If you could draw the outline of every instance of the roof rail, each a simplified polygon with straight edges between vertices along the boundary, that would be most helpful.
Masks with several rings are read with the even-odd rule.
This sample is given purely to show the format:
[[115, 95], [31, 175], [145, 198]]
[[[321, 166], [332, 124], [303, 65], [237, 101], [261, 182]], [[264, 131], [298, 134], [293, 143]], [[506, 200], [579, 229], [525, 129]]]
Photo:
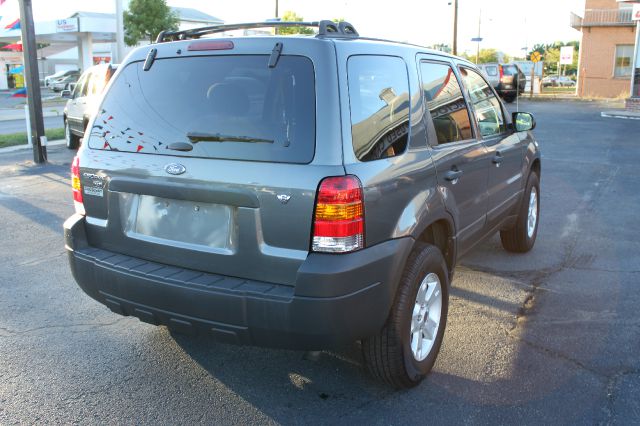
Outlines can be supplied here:
[[163, 31], [159, 33], [155, 43], [159, 43], [178, 40], [195, 39], [199, 38], [204, 35], [236, 30], [275, 27], [297, 27], [301, 26], [308, 27], [315, 27], [319, 28], [317, 36], [322, 37], [349, 38], [360, 37], [354, 26], [347, 22], [341, 22], [337, 23], [329, 20], [323, 20], [321, 21], [305, 22], [283, 21], [273, 21], [233, 24], [209, 26], [178, 31]]

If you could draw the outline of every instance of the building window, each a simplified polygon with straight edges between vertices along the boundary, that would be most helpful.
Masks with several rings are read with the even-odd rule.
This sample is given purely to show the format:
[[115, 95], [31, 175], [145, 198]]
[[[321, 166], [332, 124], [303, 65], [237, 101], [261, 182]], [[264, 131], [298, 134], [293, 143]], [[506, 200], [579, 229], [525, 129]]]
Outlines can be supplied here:
[[632, 62], [634, 47], [633, 45], [616, 45], [615, 65], [614, 72], [614, 77], [627, 77], [627, 78], [631, 76], [632, 68], [631, 64]]

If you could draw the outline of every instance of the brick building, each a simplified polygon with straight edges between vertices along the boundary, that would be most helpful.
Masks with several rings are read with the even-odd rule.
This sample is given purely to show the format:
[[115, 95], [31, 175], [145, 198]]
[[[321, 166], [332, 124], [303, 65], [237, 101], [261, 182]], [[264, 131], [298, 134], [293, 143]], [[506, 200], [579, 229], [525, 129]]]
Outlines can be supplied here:
[[582, 17], [575, 14], [571, 14], [571, 26], [582, 32], [578, 68], [578, 81], [577, 92], [579, 96], [616, 97], [628, 97], [630, 92], [630, 85], [635, 39], [635, 23], [632, 19], [632, 4], [618, 2], [614, 0], [586, 0], [584, 13]]

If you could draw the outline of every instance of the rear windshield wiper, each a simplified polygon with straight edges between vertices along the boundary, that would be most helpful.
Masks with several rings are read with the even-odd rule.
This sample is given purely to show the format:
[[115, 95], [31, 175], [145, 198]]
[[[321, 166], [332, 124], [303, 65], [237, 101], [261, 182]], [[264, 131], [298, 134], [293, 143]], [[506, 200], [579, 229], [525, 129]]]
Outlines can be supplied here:
[[232, 142], [255, 143], [274, 143], [273, 140], [258, 138], [244, 136], [240, 136], [217, 134], [200, 133], [194, 132], [187, 133], [187, 137], [192, 143], [205, 142]]

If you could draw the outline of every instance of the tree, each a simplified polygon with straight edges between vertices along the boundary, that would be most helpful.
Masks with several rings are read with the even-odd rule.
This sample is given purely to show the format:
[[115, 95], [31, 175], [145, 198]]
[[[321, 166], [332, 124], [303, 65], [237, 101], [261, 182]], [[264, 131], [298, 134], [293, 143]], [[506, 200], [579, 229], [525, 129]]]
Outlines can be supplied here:
[[566, 46], [574, 46], [573, 63], [570, 65], [563, 65], [564, 74], [573, 75], [577, 73], [577, 66], [579, 46], [580, 42], [576, 41], [563, 42], [562, 40], [547, 44], [538, 44], [534, 45], [533, 49], [526, 58], [530, 60], [530, 54], [537, 50], [542, 56], [544, 64], [544, 74], [559, 74], [558, 63], [560, 60], [560, 48]]
[[179, 21], [178, 17], [167, 5], [165, 0], [131, 0], [129, 4], [129, 9], [123, 13], [125, 33], [125, 43], [129, 46], [135, 46], [139, 41], [147, 39], [152, 43], [161, 31], [166, 30], [177, 30]]
[[[294, 27], [279, 27], [277, 33], [282, 35], [295, 34], [314, 34], [314, 32], [311, 28], [302, 26], [296, 26]], [[303, 22], [303, 17], [298, 15], [292, 11], [286, 11], [282, 17], [282, 21], [293, 22]]]
[[437, 43], [439, 44], [434, 44], [428, 47], [434, 50], [441, 51], [447, 53], [451, 53], [452, 51], [451, 47], [448, 44], [444, 43]]
[[[492, 48], [485, 49], [481, 49], [479, 53], [478, 64], [488, 63], [506, 63], [511, 62], [512, 58], [506, 54], [502, 52]], [[472, 62], [476, 62], [476, 53], [463, 52], [460, 56]]]

